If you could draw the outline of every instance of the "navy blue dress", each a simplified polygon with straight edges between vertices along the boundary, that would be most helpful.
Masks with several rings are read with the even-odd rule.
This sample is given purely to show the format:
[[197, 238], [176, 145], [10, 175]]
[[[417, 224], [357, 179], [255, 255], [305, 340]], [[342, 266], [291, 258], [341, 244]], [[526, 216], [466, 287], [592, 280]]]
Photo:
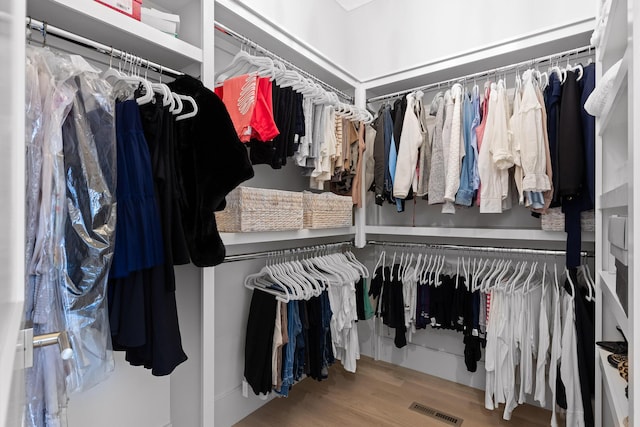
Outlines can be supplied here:
[[110, 274], [111, 279], [123, 278], [133, 272], [164, 264], [164, 252], [159, 210], [155, 196], [150, 157], [141, 122], [139, 108], [135, 99], [116, 103], [117, 172], [117, 215], [116, 236], [114, 256]]
[[116, 104], [117, 170], [117, 205], [116, 242], [109, 284], [109, 309], [112, 340], [114, 350], [126, 351], [126, 359], [130, 364], [147, 368], [156, 376], [168, 375], [181, 363], [188, 359], [182, 348], [175, 300], [173, 267], [170, 262], [166, 265], [162, 220], [154, 186], [154, 172], [151, 164], [149, 148], [143, 132], [139, 107], [134, 99]]

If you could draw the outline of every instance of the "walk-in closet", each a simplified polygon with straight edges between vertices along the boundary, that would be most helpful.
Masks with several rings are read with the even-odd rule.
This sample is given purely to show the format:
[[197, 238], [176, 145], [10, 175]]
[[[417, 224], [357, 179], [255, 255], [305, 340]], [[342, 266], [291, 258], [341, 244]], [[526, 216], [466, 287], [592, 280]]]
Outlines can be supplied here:
[[387, 426], [640, 426], [640, 412], [636, 412], [636, 298], [635, 240], [640, 127], [633, 118], [640, 109], [636, 16], [640, 3], [635, 0], [434, 2], [414, 0], [9, 0], [0, 5], [3, 106], [0, 110], [2, 197], [0, 205], [3, 284], [0, 297], [0, 425], [33, 427]]

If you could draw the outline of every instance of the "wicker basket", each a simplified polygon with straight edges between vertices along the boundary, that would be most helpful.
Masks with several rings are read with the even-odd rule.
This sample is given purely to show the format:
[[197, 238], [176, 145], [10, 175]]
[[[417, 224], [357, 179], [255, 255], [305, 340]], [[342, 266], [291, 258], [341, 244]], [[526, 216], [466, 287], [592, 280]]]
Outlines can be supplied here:
[[353, 202], [351, 197], [339, 196], [332, 193], [325, 193], [317, 194], [309, 192], [304, 192], [303, 204], [304, 208], [303, 224], [305, 229], [335, 228], [342, 227], [347, 227], [352, 225], [352, 214]]
[[[541, 215], [541, 229], [547, 231], [565, 231], [565, 215], [562, 213], [561, 208], [552, 208], [547, 210], [547, 214]], [[590, 211], [581, 212], [581, 231], [595, 231], [595, 212], [591, 209]]]
[[226, 208], [222, 211], [215, 214], [219, 232], [240, 232], [263, 231], [293, 230], [302, 229], [303, 223], [303, 193], [245, 187], [237, 187], [226, 198]]

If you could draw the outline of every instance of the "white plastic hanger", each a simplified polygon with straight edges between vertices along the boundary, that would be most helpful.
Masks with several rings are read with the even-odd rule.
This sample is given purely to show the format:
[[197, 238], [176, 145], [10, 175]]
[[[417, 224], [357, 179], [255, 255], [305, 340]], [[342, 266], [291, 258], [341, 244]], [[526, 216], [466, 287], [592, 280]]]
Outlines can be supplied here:
[[596, 285], [592, 275], [591, 274], [590, 269], [588, 264], [585, 259], [585, 264], [584, 264], [586, 272], [586, 276], [588, 281], [591, 288], [590, 290], [591, 292], [591, 299], [595, 301], [596, 295]]
[[392, 281], [394, 280], [394, 276], [393, 271], [395, 266], [395, 262], [397, 253], [395, 250], [394, 252], [390, 269], [390, 281]]
[[[160, 70], [159, 79], [160, 79], [159, 83], [151, 83], [151, 86], [154, 92], [163, 95], [163, 106], [165, 107], [171, 105], [170, 110], [172, 110], [172, 106], [173, 102], [171, 95], [171, 91], [167, 85], [162, 83], [162, 72], [163, 70], [161, 65]], [[148, 76], [148, 72], [150, 64], [147, 60], [147, 66], [145, 72], [145, 80]]]
[[261, 273], [255, 273], [257, 274], [248, 275], [245, 279], [244, 286], [249, 289], [257, 289], [275, 296], [278, 301], [287, 302], [291, 301], [291, 296], [288, 291], [286, 287], [282, 286], [278, 287], [281, 291], [281, 292], [273, 288], [268, 288], [263, 284], [255, 281], [256, 278], [262, 277]]
[[[373, 272], [373, 279], [374, 277], [375, 279], [377, 270], [386, 254], [385, 250], [383, 249], [380, 253], [379, 257], [374, 267]], [[384, 275], [384, 268], [381, 270], [383, 275]]]
[[287, 262], [283, 260], [273, 266], [273, 267], [277, 273], [277, 277], [278, 277], [283, 281], [289, 284], [295, 291], [297, 299], [307, 299], [308, 295], [306, 290], [299, 281], [297, 277], [290, 273], [288, 269]]
[[[283, 286], [280, 282], [272, 273], [272, 271], [267, 264], [259, 273], [250, 275], [245, 278], [245, 286], [253, 290], [251, 286], [258, 288], [274, 295], [279, 296], [281, 301], [287, 302], [292, 299], [292, 294], [287, 286]], [[266, 287], [272, 285], [278, 285], [281, 290], [286, 294], [283, 298], [276, 290]], [[266, 276], [267, 281], [259, 280]]]
[[482, 289], [484, 292], [488, 292], [490, 288], [494, 287], [494, 278], [498, 276], [503, 270], [503, 268], [506, 264], [506, 260], [498, 260], [491, 272], [484, 281], [483, 284]]
[[177, 94], [177, 99], [188, 101], [192, 106], [192, 111], [188, 113], [182, 114], [176, 117], [176, 121], [178, 121], [194, 117], [198, 114], [199, 109], [197, 104], [194, 98], [190, 96]]
[[[102, 79], [107, 80], [107, 81], [111, 78], [116, 80], [125, 77], [125, 76], [121, 71], [121, 69], [120, 70], [116, 70], [116, 69], [112, 67], [113, 49], [111, 51], [109, 67], [102, 75]], [[121, 61], [121, 57], [119, 63], [119, 68], [121, 68]], [[128, 55], [125, 52], [125, 56]]]
[[428, 280], [429, 275], [430, 277], [430, 271], [433, 258], [433, 254], [430, 254], [427, 261], [427, 256], [425, 253], [424, 262], [420, 278], [421, 283], [423, 283], [427, 285], [429, 285]]
[[366, 266], [357, 259], [353, 253], [350, 250], [345, 252], [345, 256], [347, 256], [352, 262], [360, 267], [364, 278], [369, 278], [370, 274], [369, 271]]
[[[106, 80], [110, 79], [123, 81], [137, 87], [141, 86], [144, 90], [144, 94], [136, 99], [137, 105], [143, 105], [152, 102], [154, 99], [154, 92], [150, 82], [143, 78], [138, 76], [125, 74], [110, 67], [103, 75], [102, 78]], [[133, 62], [138, 60], [139, 58], [125, 53], [125, 64], [130, 61], [131, 65], [129, 69], [133, 69]]]
[[445, 255], [441, 255], [441, 261], [438, 267], [438, 269], [436, 275], [436, 281], [437, 285], [435, 286], [439, 286], [442, 285], [442, 281], [440, 280], [440, 276], [444, 267], [446, 258]]
[[558, 275], [557, 267], [557, 263], [554, 263], [554, 281], [555, 287], [559, 295], [560, 289], [560, 285]]
[[251, 56], [249, 53], [241, 49], [234, 57], [230, 63], [218, 73], [215, 80], [217, 84], [222, 82], [226, 80], [230, 77], [234, 75], [234, 72], [238, 70], [246, 64]]
[[556, 65], [551, 67], [549, 71], [549, 74], [555, 73], [557, 75], [558, 79], [561, 83], [564, 81], [564, 74], [561, 68], [556, 64]]
[[420, 270], [419, 270], [423, 262], [423, 254], [419, 253], [416, 259], [416, 265], [414, 270], [413, 279], [414, 281], [418, 282], [418, 281], [420, 274]]
[[172, 97], [177, 105], [172, 111], [172, 115], [176, 116], [182, 112], [183, 108], [183, 104], [181, 98], [176, 93], [172, 92]]
[[572, 293], [571, 297], [572, 301], [575, 297], [576, 295], [576, 288], [574, 284], [568, 269], [565, 266], [565, 274], [571, 288], [571, 293]]
[[281, 273], [275, 261], [273, 264], [267, 264], [263, 269], [266, 273], [266, 278], [273, 280], [273, 283], [279, 285], [284, 288], [286, 288], [291, 296], [291, 299], [297, 300], [299, 297], [297, 289], [292, 286], [289, 282], [285, 280], [281, 277]]
[[309, 279], [305, 274], [301, 274], [305, 271], [304, 270], [301, 265], [298, 265], [295, 260], [289, 260], [285, 265], [289, 273], [292, 277], [296, 278], [302, 287], [305, 292], [305, 299], [308, 299], [316, 295], [316, 286]]
[[290, 263], [294, 271], [301, 276], [309, 288], [310, 290], [311, 296], [317, 296], [321, 293], [319, 281], [314, 276], [305, 265], [303, 265], [301, 261], [297, 259], [290, 260]]

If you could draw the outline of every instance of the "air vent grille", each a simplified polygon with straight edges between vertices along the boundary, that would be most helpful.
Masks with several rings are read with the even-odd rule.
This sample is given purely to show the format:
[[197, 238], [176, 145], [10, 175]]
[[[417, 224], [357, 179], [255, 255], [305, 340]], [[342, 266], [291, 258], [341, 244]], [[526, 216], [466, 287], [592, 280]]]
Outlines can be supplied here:
[[453, 426], [461, 426], [463, 422], [463, 419], [447, 414], [425, 405], [417, 402], [413, 402], [409, 407], [410, 410], [414, 411], [438, 420], [446, 424]]

